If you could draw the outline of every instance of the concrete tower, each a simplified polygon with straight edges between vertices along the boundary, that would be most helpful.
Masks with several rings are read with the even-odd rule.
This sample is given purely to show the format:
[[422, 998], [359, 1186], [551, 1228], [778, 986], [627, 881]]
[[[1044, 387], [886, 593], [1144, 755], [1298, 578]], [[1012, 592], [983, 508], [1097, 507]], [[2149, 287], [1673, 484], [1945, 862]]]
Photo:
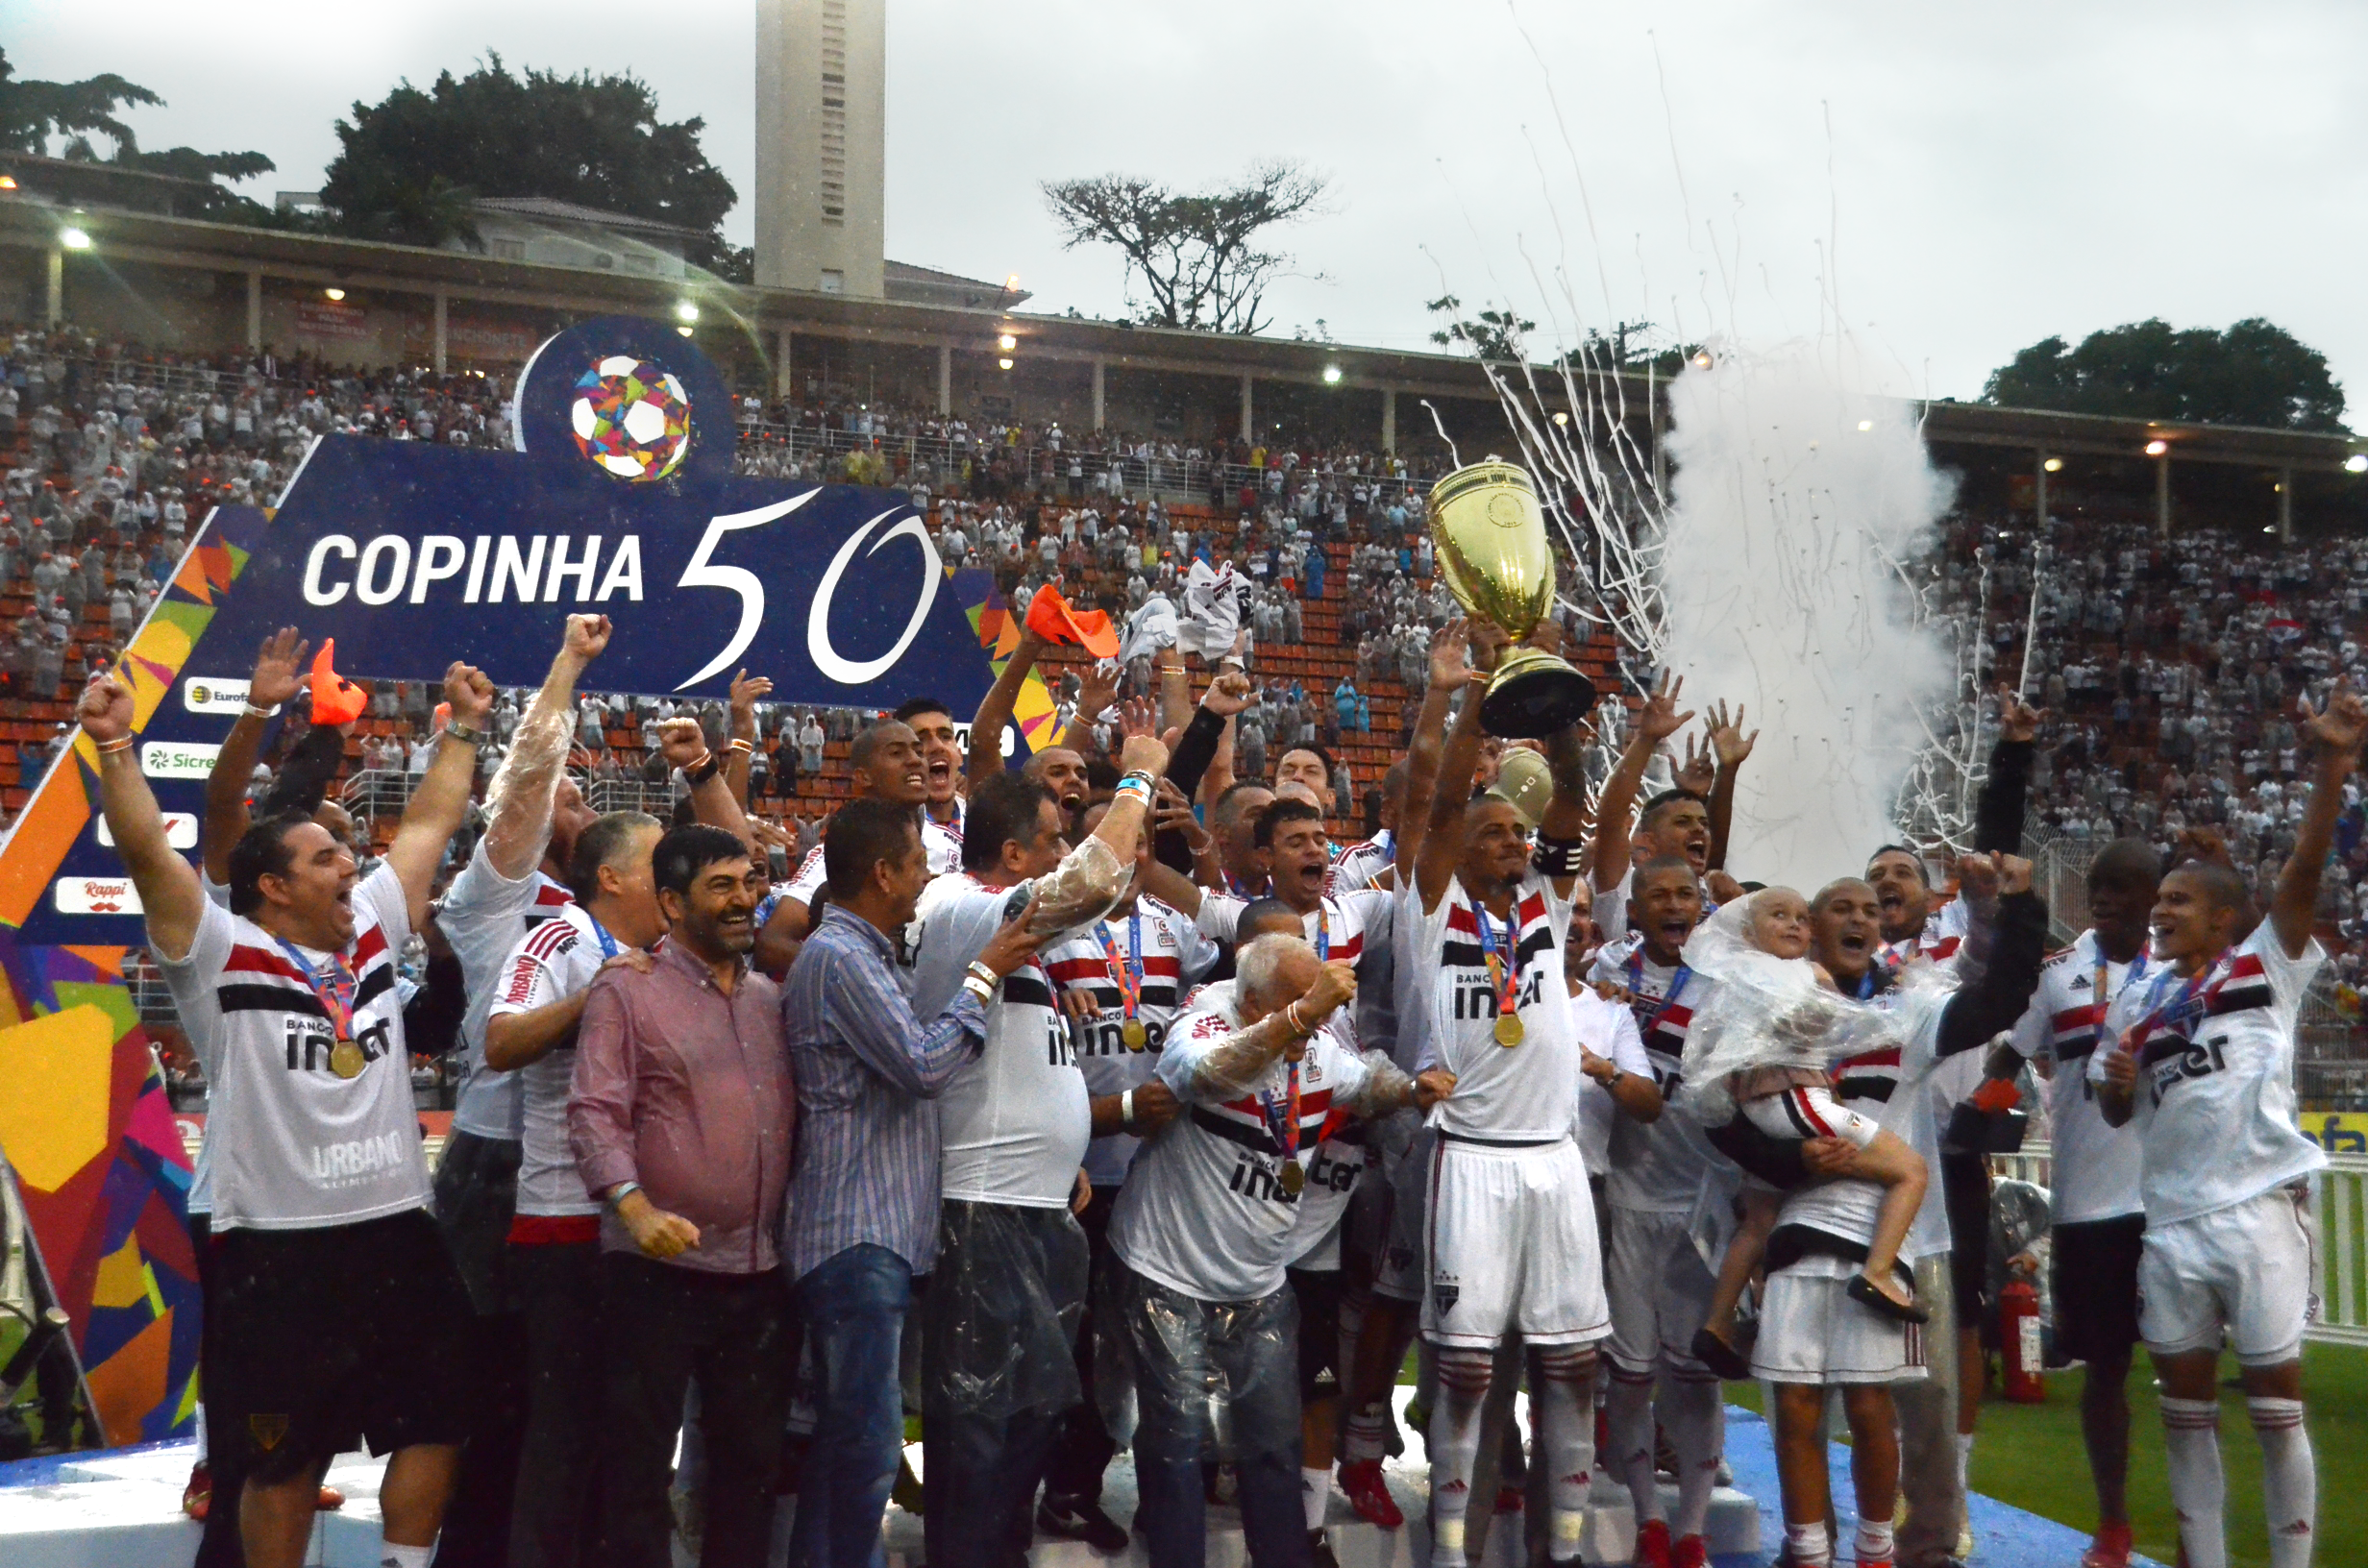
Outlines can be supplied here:
[[879, 298], [883, 293], [885, 0], [756, 0], [756, 107], [755, 279], [758, 284]]

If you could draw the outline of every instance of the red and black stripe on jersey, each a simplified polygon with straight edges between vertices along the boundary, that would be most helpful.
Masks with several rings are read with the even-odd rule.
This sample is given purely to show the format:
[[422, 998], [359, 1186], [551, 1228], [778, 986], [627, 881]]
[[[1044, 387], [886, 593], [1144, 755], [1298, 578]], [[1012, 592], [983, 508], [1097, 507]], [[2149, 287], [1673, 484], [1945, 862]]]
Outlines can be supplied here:
[[[1057, 987], [1089, 989], [1101, 1011], [1119, 1010], [1124, 1003], [1122, 990], [1106, 957], [1095, 956], [1050, 961], [1045, 967]], [[1172, 1010], [1177, 1004], [1181, 974], [1180, 960], [1170, 953], [1148, 952], [1142, 955], [1141, 1007]], [[1126, 963], [1122, 947], [1120, 962]]]
[[2259, 956], [2245, 952], [2216, 968], [2215, 976], [2183, 1005], [2155, 1008], [2136, 1027], [2139, 1038], [2137, 1056], [2142, 1068], [2166, 1058], [2186, 1054], [2192, 1042], [2193, 1020], [2198, 1017], [2217, 1017], [2274, 1005], [2274, 992]]
[[[300, 969], [279, 950], [242, 943], [233, 946], [215, 989], [217, 1004], [225, 1016], [239, 1012], [280, 1012], [327, 1018], [328, 1013]], [[394, 986], [395, 968], [382, 929], [375, 924], [359, 935], [348, 962], [357, 976], [354, 1009], [358, 1012]]]
[[524, 919], [527, 929], [531, 930], [554, 919], [565, 908], [577, 902], [571, 891], [564, 887], [545, 881], [538, 886], [534, 900], [525, 913]]
[[1041, 960], [1031, 958], [1020, 968], [1007, 974], [1001, 982], [1000, 1002], [1010, 1005], [1034, 1006], [1051, 1009], [1055, 1004], [1054, 992], [1045, 967]]
[[[1470, 906], [1460, 903], [1450, 909], [1441, 957], [1443, 968], [1487, 968], [1487, 953], [1480, 941], [1480, 931]], [[1534, 892], [1517, 902], [1515, 912], [1520, 930], [1515, 968], [1523, 969], [1538, 954], [1554, 951], [1558, 945], [1543, 895]], [[1503, 933], [1496, 932], [1501, 958]], [[1334, 957], [1344, 956], [1336, 945]], [[1496, 925], [1492, 916], [1492, 930]]]
[[573, 951], [578, 940], [575, 928], [568, 920], [547, 917], [534, 927], [522, 946], [505, 985], [504, 1001], [512, 1006], [524, 1004], [531, 993], [535, 968]]
[[2108, 1003], [2104, 998], [2058, 1012], [2050, 1017], [2052, 1051], [2060, 1065], [2083, 1061], [2095, 1050]]
[[[1261, 1101], [1255, 1096], [1245, 1096], [1214, 1106], [1196, 1105], [1191, 1112], [1195, 1124], [1216, 1136], [1270, 1158], [1281, 1158], [1285, 1152], [1271, 1128]], [[1300, 1100], [1300, 1148], [1311, 1148], [1327, 1135], [1331, 1121], [1332, 1096], [1328, 1089], [1302, 1092]]]
[[1834, 1072], [1836, 1097], [1840, 1101], [1861, 1100], [1887, 1103], [1897, 1090], [1901, 1075], [1901, 1052], [1896, 1046], [1847, 1058], [1836, 1066]]

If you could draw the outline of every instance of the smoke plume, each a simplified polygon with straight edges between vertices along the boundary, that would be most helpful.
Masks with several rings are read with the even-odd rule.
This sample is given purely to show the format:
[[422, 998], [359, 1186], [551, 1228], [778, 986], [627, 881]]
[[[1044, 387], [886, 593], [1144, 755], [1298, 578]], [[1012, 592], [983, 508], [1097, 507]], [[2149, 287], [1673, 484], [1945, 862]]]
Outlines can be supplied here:
[[1929, 462], [1912, 404], [1878, 395], [1863, 371], [1832, 362], [1848, 352], [1832, 342], [1714, 353], [1713, 364], [1690, 366], [1671, 388], [1668, 452], [1674, 468], [1661, 580], [1665, 600], [1667, 665], [1685, 678], [1684, 704], [1700, 710], [1714, 699], [1743, 703], [1763, 737], [1739, 780], [1730, 868], [1739, 877], [1791, 885], [1808, 894], [1834, 876], [1861, 873], [1871, 850], [1895, 836], [1900, 786], [1930, 739], [1928, 717], [1957, 699], [1953, 655], [1935, 628], [1924, 625], [1909, 574], [1931, 542], [1953, 487]]

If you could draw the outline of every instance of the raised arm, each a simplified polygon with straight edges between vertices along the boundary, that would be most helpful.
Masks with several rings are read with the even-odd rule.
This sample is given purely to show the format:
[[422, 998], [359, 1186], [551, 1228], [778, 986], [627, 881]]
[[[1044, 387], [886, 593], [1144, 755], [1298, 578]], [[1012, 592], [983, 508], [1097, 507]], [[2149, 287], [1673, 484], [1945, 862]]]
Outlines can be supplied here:
[[1045, 640], [1024, 624], [1013, 654], [980, 704], [974, 718], [966, 772], [970, 783], [975, 786], [1003, 769], [1000, 741], [1015, 710], [1018, 696], [1046, 645]]
[[1102, 749], [1095, 739], [1096, 720], [1116, 701], [1122, 672], [1114, 659], [1096, 662], [1081, 679], [1079, 699], [1070, 721], [1055, 744], [1079, 752], [1081, 756], [1089, 758], [1102, 754]]
[[448, 668], [444, 682], [445, 700], [450, 706], [452, 726], [436, 739], [434, 756], [414, 793], [384, 856], [405, 890], [409, 923], [415, 930], [424, 919], [436, 870], [464, 819], [471, 798], [477, 764], [477, 744], [456, 737], [453, 729], [462, 726], [481, 732], [489, 718], [496, 689], [482, 672], [456, 661]]
[[1488, 669], [1492, 669], [1502, 638], [1489, 639], [1493, 628], [1475, 622], [1471, 628], [1471, 641], [1487, 668], [1471, 674], [1463, 707], [1452, 724], [1445, 743], [1436, 789], [1417, 858], [1417, 887], [1424, 913], [1435, 911], [1453, 875], [1462, 851], [1460, 821], [1470, 794], [1470, 783], [1479, 755], [1483, 732], [1480, 716], [1482, 683]]
[[1600, 893], [1616, 889], [1630, 869], [1636, 801], [1646, 771], [1659, 745], [1692, 718], [1692, 710], [1679, 711], [1677, 705], [1684, 679], [1665, 674], [1637, 715], [1629, 741], [1597, 800], [1595, 849], [1592, 864], [1593, 888]]
[[1993, 747], [1986, 778], [1977, 802], [1974, 845], [1976, 852], [2019, 853], [2022, 844], [2028, 784], [2040, 713], [2027, 706], [2010, 687], [2001, 693], [1998, 738]]
[[[487, 790], [489, 821], [478, 852], [488, 856], [491, 869], [506, 881], [516, 882], [530, 873], [542, 858], [549, 840], [554, 800], [575, 733], [574, 688], [584, 668], [605, 649], [612, 630], [607, 617], [570, 615], [567, 621], [561, 649], [555, 657], [544, 683], [522, 715], [508, 753]], [[481, 727], [483, 716], [464, 721], [456, 703], [453, 723]], [[438, 764], [447, 750], [470, 750], [439, 741]]]
[[[1194, 797], [1221, 748], [1229, 723], [1247, 703], [1250, 688], [1247, 676], [1236, 671], [1216, 675], [1179, 737], [1164, 775], [1188, 801]], [[1171, 830], [1160, 833], [1155, 847], [1162, 863], [1181, 872], [1191, 872], [1194, 859], [1184, 834]]]
[[2033, 863], [2012, 855], [1974, 856], [1960, 862], [1961, 895], [1967, 898], [1974, 925], [1959, 952], [1959, 986], [1939, 1019], [1936, 1054], [1945, 1057], [1985, 1044], [2018, 1022], [2035, 990], [2046, 954], [2046, 904], [2032, 889]]
[[1760, 731], [1743, 732], [1745, 706], [1738, 703], [1730, 720], [1724, 701], [1715, 702], [1708, 718], [1710, 745], [1716, 762], [1716, 774], [1707, 804], [1713, 840], [1708, 861], [1709, 869], [1723, 870], [1726, 865], [1737, 779], [1740, 767], [1752, 751]]
[[1257, 1090], [1271, 1066], [1287, 1054], [1296, 1054], [1335, 1010], [1355, 996], [1356, 983], [1353, 968], [1343, 960], [1324, 963], [1307, 991], [1288, 1006], [1277, 1009], [1259, 1021], [1233, 1033], [1195, 1060], [1178, 1088], [1185, 1097], [1199, 1100], [1222, 1099]]
[[758, 855], [763, 852], [747, 816], [728, 782], [728, 772], [709, 751], [700, 721], [686, 716], [663, 721], [659, 728], [660, 751], [669, 768], [681, 770], [690, 785], [693, 810], [697, 821], [730, 831]]
[[98, 751], [102, 810], [115, 845], [138, 893], [151, 946], [164, 959], [177, 962], [188, 955], [206, 901], [196, 871], [185, 858], [169, 846], [163, 818], [137, 763], [134, 734], [135, 701], [130, 685], [113, 672], [94, 675], [78, 702], [77, 719]]
[[230, 851], [250, 824], [246, 794], [259, 757], [270, 712], [301, 690], [308, 642], [299, 638], [291, 625], [263, 640], [253, 668], [246, 706], [224, 740], [207, 785], [200, 845], [206, 875], [218, 884], [228, 882]]
[[749, 777], [752, 751], [760, 740], [755, 716], [755, 704], [773, 689], [769, 676], [749, 677], [744, 668], [734, 676], [729, 689], [729, 731], [724, 771], [726, 785], [735, 804], [745, 813], [749, 804]]
[[[1028, 929], [1042, 934], [1070, 931], [1097, 918], [1117, 901], [1132, 874], [1140, 837], [1147, 821], [1148, 784], [1139, 788], [1122, 788], [1111, 803], [1094, 835], [1075, 847], [1052, 872], [1035, 882], [1038, 908]], [[1138, 700], [1122, 709], [1126, 734], [1120, 761], [1122, 771], [1155, 779], [1168, 761], [1167, 747], [1148, 731], [1153, 719], [1149, 703]]]
[[2289, 958], [2299, 958], [2311, 939], [2324, 867], [2331, 846], [2334, 825], [2343, 806], [2343, 784], [2356, 761], [2363, 739], [2368, 737], [2368, 705], [2340, 680], [2330, 694], [2325, 708], [2313, 714], [2306, 698], [2298, 704], [2304, 731], [2315, 750], [2312, 788], [2298, 832], [2295, 845], [2277, 880], [2270, 916], [2280, 942]]
[[1415, 875], [1418, 853], [1427, 837], [1428, 819], [1436, 796], [1447, 727], [1447, 710], [1454, 692], [1469, 681], [1468, 659], [1468, 624], [1461, 618], [1450, 620], [1433, 635], [1424, 694], [1410, 741], [1408, 785], [1401, 804], [1393, 865], [1400, 887]]

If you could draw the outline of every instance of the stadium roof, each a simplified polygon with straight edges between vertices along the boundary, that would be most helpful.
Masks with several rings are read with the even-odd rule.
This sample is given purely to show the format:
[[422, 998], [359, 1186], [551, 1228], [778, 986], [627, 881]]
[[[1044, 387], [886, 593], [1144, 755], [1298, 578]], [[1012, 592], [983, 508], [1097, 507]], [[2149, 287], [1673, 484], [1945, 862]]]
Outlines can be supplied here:
[[[1031, 359], [1493, 401], [1482, 367], [1466, 355], [1184, 331], [1015, 310], [1001, 285], [891, 262], [924, 298], [871, 300], [845, 295], [733, 284], [710, 278], [673, 280], [499, 259], [484, 255], [245, 227], [111, 208], [62, 208], [28, 189], [0, 196], [0, 247], [49, 253], [68, 222], [89, 233], [98, 257], [317, 283], [592, 313], [637, 313], [669, 318], [682, 302], [710, 306], [705, 319], [764, 339], [770, 353], [776, 332], [995, 355], [1005, 332], [1018, 339], [1014, 353]], [[2368, 437], [2011, 409], [1944, 401], [1923, 406], [1927, 438], [1935, 443], [2135, 457], [2158, 438], [2174, 459], [2304, 470], [2339, 470]], [[1645, 378], [1628, 378], [1633, 416], [1641, 422], [1650, 407]], [[974, 289], [982, 304], [954, 303]]]

